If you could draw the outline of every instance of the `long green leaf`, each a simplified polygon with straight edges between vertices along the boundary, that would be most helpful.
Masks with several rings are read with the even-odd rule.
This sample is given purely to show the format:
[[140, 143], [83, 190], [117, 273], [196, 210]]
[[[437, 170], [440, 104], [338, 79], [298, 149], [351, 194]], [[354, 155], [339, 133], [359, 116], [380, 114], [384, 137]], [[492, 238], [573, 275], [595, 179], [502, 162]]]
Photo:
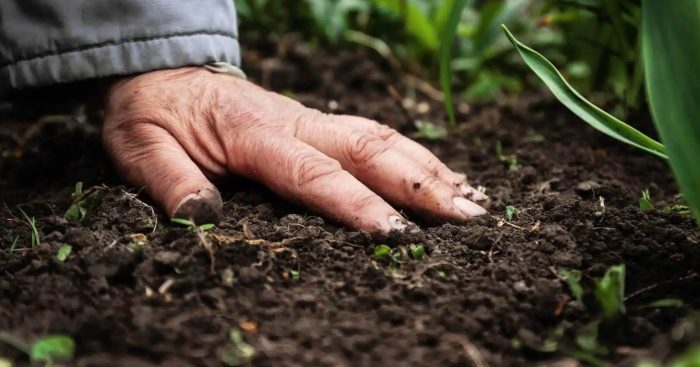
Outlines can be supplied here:
[[551, 62], [539, 53], [518, 41], [504, 24], [503, 28], [510, 41], [514, 45], [525, 62], [545, 84], [557, 99], [570, 110], [594, 128], [609, 136], [662, 158], [666, 159], [665, 146], [599, 108], [587, 100], [571, 87]]
[[697, 69], [700, 65], [700, 0], [676, 0], [670, 1], [642, 0], [642, 41], [648, 94], [652, 112], [658, 131], [667, 148], [671, 166], [684, 197], [694, 214], [696, 220], [700, 225], [700, 164], [697, 160], [700, 156], [700, 74]]
[[463, 9], [472, 1], [468, 0], [454, 0], [452, 10], [442, 30], [440, 48], [440, 82], [444, 97], [444, 104], [448, 115], [450, 126], [455, 128], [456, 124], [456, 119], [454, 109], [454, 103], [452, 95], [452, 86], [451, 51]]

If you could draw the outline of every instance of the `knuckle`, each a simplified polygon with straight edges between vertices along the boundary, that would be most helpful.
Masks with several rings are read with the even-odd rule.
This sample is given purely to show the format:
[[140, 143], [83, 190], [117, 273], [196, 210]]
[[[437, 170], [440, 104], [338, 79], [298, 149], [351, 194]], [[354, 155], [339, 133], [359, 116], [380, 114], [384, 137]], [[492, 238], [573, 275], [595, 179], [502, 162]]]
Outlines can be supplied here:
[[368, 211], [368, 209], [375, 205], [376, 201], [376, 196], [370, 192], [362, 192], [357, 194], [350, 198], [349, 203], [350, 210], [354, 213], [364, 213]]
[[294, 159], [293, 169], [296, 174], [295, 181], [295, 185], [301, 189], [314, 185], [319, 182], [329, 178], [342, 172], [342, 169], [338, 161], [317, 154], [307, 153], [302, 153], [295, 156]]
[[388, 151], [389, 147], [379, 138], [372, 135], [361, 133], [354, 133], [348, 137], [346, 146], [347, 148], [347, 154], [350, 160], [357, 165], [365, 165], [375, 160], [380, 156]]

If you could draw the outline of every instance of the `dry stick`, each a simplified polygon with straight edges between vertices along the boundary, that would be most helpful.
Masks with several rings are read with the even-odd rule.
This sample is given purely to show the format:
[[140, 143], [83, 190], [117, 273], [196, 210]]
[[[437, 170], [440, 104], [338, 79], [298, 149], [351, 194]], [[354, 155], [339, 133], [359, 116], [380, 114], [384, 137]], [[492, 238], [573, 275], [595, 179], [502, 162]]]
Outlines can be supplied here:
[[651, 285], [634, 292], [623, 299], [626, 301], [643, 293], [647, 292], [656, 288], [659, 286], [668, 284], [681, 281], [697, 278], [699, 277], [699, 273], [691, 273], [689, 275], [675, 279], [665, 281], [657, 283]]

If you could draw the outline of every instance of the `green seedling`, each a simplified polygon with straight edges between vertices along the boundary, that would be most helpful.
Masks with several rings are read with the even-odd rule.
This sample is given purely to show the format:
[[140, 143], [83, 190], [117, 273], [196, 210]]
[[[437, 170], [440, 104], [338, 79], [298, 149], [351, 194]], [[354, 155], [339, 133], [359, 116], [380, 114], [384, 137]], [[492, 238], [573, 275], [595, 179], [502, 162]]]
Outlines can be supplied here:
[[65, 262], [69, 255], [71, 254], [72, 250], [72, 246], [67, 244], [61, 246], [58, 251], [56, 257], [59, 261], [64, 262]]
[[428, 121], [420, 120], [416, 120], [414, 124], [417, 130], [417, 137], [426, 139], [431, 140], [437, 140], [444, 139], [447, 135], [447, 131], [444, 127], [440, 126]]
[[572, 294], [576, 300], [580, 303], [582, 303], [583, 297], [583, 289], [580, 283], [582, 275], [580, 271], [574, 269], [570, 270], [563, 268], [559, 268], [558, 273], [561, 278], [568, 286]]
[[454, 103], [452, 95], [452, 63], [451, 52], [452, 48], [464, 8], [468, 5], [469, 0], [454, 0], [449, 15], [441, 33], [441, 40], [439, 52], [440, 68], [440, 83], [444, 97], [444, 103], [451, 128], [456, 127], [456, 120], [454, 107]]
[[300, 280], [300, 272], [296, 270], [290, 270], [289, 272], [293, 280], [297, 281]]
[[5, 332], [0, 331], [0, 341], [5, 343], [26, 354], [33, 363], [44, 363], [51, 364], [58, 362], [71, 360], [74, 356], [75, 350], [75, 342], [71, 337], [64, 335], [50, 335], [37, 339], [33, 343], [28, 344], [16, 338]]
[[390, 256], [391, 252], [391, 248], [385, 244], [381, 244], [377, 246], [376, 246], [373, 252], [373, 253], [372, 257], [377, 258], [381, 258], [385, 257]]
[[625, 268], [624, 264], [610, 267], [602, 278], [595, 281], [595, 297], [602, 311], [604, 317], [608, 319], [614, 318], [625, 313], [624, 296]]
[[71, 205], [64, 215], [64, 218], [70, 221], [79, 222], [85, 218], [89, 209], [95, 206], [102, 198], [104, 194], [102, 188], [98, 187], [83, 191], [83, 182], [77, 182], [74, 191], [71, 195]]
[[204, 224], [198, 226], [192, 221], [187, 219], [179, 218], [171, 218], [171, 222], [184, 226], [193, 232], [205, 232], [215, 228], [215, 225], [210, 223]]
[[411, 257], [415, 260], [416, 260], [420, 261], [425, 259], [427, 255], [426, 254], [424, 246], [421, 244], [410, 244], [409, 247], [411, 255]]
[[643, 211], [645, 211], [653, 209], [654, 207], [651, 201], [649, 191], [647, 188], [646, 190], [642, 191], [641, 195], [642, 195], [639, 200], [639, 208]]
[[227, 366], [235, 367], [249, 364], [255, 355], [255, 349], [250, 345], [244, 341], [240, 330], [233, 328], [229, 332], [229, 337], [230, 345], [220, 353], [220, 360]]
[[18, 208], [25, 218], [27, 224], [30, 228], [31, 232], [31, 246], [34, 247], [38, 246], [40, 243], [40, 236], [38, 230], [36, 226], [36, 221], [34, 217], [30, 217], [20, 208]]
[[9, 250], [10, 254], [12, 254], [16, 248], [19, 239], [19, 235], [16, 235], [11, 245], [10, 246]]
[[509, 205], [505, 207], [504, 212], [504, 216], [507, 221], [512, 221], [513, 217], [518, 213], [518, 210], [513, 206]]
[[684, 216], [687, 216], [691, 215], [691, 211], [689, 207], [684, 205], [674, 205], [669, 207], [665, 207], [662, 211], [663, 213], [668, 214], [673, 213], [677, 213]]
[[507, 155], [503, 153], [503, 149], [501, 141], [496, 141], [496, 154], [498, 158], [501, 162], [505, 163], [507, 167], [510, 171], [514, 171], [518, 170], [520, 166], [517, 159], [517, 155]]

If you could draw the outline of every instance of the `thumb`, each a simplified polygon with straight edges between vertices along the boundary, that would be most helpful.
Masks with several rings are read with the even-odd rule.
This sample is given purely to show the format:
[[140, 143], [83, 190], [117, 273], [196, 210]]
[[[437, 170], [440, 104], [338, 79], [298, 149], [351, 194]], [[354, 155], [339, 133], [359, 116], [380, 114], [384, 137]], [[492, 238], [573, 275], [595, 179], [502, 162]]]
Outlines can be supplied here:
[[171, 218], [176, 217], [190, 220], [197, 224], [212, 223], [217, 224], [222, 214], [222, 201], [218, 190], [205, 176], [199, 167], [195, 164], [176, 139], [160, 126], [148, 123], [129, 124], [127, 128], [106, 121], [103, 134], [104, 145], [119, 171], [130, 184], [142, 188], [159, 205], [163, 207]]

